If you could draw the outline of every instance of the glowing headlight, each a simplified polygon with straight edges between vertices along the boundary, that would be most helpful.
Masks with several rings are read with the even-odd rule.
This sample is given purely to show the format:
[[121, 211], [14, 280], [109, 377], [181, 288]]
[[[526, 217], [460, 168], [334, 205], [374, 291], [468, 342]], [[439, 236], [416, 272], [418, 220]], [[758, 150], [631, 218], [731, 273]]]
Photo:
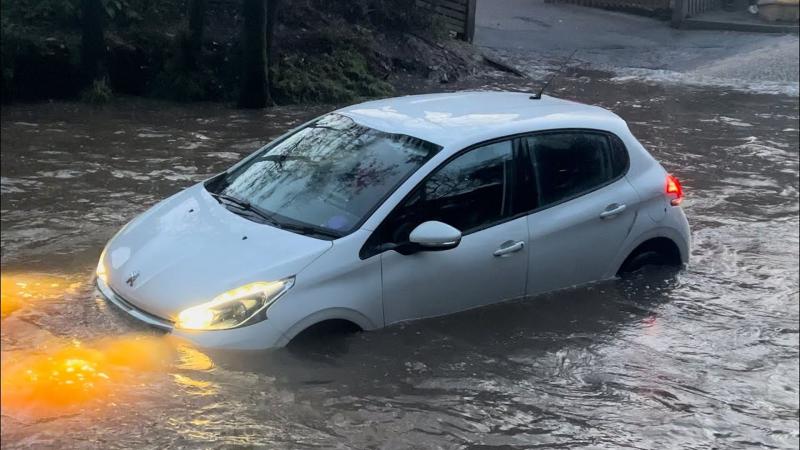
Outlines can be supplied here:
[[101, 280], [105, 283], [107, 283], [107, 274], [104, 262], [106, 252], [105, 247], [100, 256], [98, 264], [96, 268], [96, 274], [97, 278]]
[[204, 330], [217, 330], [234, 328], [249, 322], [263, 320], [266, 316], [263, 312], [294, 284], [294, 277], [271, 282], [255, 282], [226, 292], [216, 297], [212, 301], [183, 310], [178, 316], [176, 326], [183, 329]]

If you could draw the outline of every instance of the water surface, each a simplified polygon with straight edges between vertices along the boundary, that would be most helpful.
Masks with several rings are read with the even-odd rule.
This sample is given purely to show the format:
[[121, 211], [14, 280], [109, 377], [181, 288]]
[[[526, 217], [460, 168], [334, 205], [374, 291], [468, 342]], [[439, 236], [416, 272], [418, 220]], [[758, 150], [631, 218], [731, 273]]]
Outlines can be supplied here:
[[[488, 447], [549, 448], [798, 448], [798, 98], [621, 81], [586, 72], [561, 80], [555, 94], [605, 106], [625, 118], [648, 149], [683, 181], [694, 243], [689, 267], [681, 271], [652, 270], [633, 277], [367, 333], [295, 351], [282, 350], [251, 355], [212, 355], [173, 343], [112, 311], [96, 294], [90, 281], [102, 245], [129, 219], [161, 199], [219, 171], [286, 130], [328, 109], [295, 107], [243, 113], [220, 105], [176, 105], [128, 99], [101, 109], [67, 103], [8, 106], [2, 110], [2, 330], [3, 392], [2, 439], [4, 447], [121, 448], [207, 447], [326, 448]], [[500, 79], [479, 87], [530, 89], [525, 83]]]

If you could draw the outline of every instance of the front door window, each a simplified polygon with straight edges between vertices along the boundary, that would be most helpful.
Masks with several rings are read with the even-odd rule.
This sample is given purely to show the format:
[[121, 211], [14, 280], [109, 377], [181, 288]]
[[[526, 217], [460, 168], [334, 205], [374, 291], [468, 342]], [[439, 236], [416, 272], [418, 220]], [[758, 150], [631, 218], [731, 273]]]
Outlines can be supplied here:
[[387, 231], [386, 242], [405, 242], [411, 230], [422, 222], [435, 220], [443, 222], [456, 228], [466, 234], [499, 222], [509, 216], [511, 204], [510, 189], [513, 172], [513, 151], [511, 141], [501, 141], [471, 150], [455, 158], [438, 169], [419, 186], [387, 220], [381, 228]]

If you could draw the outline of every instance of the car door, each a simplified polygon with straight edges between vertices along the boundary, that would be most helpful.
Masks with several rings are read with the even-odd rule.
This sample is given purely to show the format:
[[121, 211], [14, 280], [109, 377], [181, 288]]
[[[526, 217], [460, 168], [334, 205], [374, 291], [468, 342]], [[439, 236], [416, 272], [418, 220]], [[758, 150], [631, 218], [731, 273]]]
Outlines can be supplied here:
[[405, 243], [411, 230], [422, 222], [433, 220], [441, 221], [462, 231], [462, 238], [458, 247], [444, 251], [423, 251], [404, 255], [392, 249], [381, 254], [384, 315], [386, 324], [412, 319], [441, 315], [496, 302], [524, 295], [528, 261], [526, 240], [528, 233], [526, 215], [514, 216], [514, 189], [518, 166], [516, 159], [521, 152], [520, 141], [505, 140], [473, 148], [454, 157], [434, 171], [410, 194], [376, 231], [384, 243]]
[[639, 196], [624, 176], [628, 166], [628, 154], [621, 141], [608, 133], [586, 130], [564, 130], [533, 134], [525, 139], [529, 163], [533, 174], [533, 183], [529, 188], [535, 200], [532, 213], [528, 216], [529, 246], [529, 257], [527, 294], [533, 294], [598, 280], [614, 276], [617, 269], [611, 265], [628, 237], [635, 219]]

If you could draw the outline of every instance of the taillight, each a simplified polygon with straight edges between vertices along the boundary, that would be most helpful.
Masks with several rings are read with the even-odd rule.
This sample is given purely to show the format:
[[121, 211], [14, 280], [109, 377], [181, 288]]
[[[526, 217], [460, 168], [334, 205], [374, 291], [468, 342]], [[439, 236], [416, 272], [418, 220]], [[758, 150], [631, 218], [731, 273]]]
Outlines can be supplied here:
[[675, 176], [668, 174], [666, 182], [666, 193], [669, 195], [674, 195], [675, 197], [671, 199], [670, 204], [674, 206], [678, 206], [681, 202], [684, 196], [682, 187], [679, 181]]

